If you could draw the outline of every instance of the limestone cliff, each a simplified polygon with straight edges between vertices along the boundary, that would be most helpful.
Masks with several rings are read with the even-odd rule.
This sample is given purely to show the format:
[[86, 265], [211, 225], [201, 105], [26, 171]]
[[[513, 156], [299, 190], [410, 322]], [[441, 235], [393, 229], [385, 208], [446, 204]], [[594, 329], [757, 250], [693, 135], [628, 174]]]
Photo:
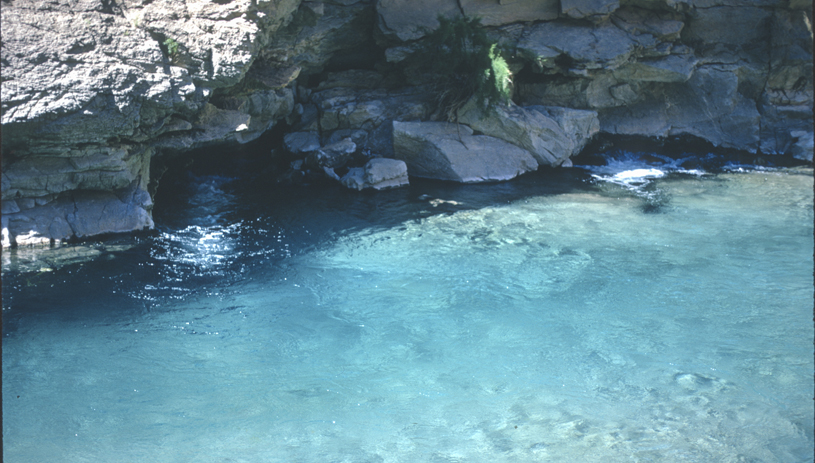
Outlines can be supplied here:
[[[515, 73], [514, 103], [519, 107], [555, 108], [535, 113], [537, 118], [568, 114], [596, 114], [600, 132], [663, 138], [679, 135], [698, 137], [719, 147], [812, 160], [812, 15], [810, 3], [797, 0], [333, 0], [323, 2], [287, 0], [2, 0], [2, 182], [3, 246], [40, 243], [152, 227], [150, 184], [156, 180], [158, 161], [199, 147], [250, 142], [278, 123], [321, 146], [350, 137], [359, 148], [384, 155], [393, 154], [393, 121], [426, 121], [430, 117], [427, 90], [405, 68], [404, 59], [423, 36], [422, 28], [435, 28], [437, 15], [480, 17], [494, 39], [513, 54], [508, 61]], [[564, 142], [569, 150], [551, 155], [553, 166], [564, 162], [583, 141]]]

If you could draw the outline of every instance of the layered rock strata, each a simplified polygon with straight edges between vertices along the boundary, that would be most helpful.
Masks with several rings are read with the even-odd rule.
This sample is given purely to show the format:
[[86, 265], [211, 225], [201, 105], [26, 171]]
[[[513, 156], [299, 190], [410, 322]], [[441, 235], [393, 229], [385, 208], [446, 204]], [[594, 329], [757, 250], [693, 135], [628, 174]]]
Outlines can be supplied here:
[[[308, 155], [348, 138], [355, 146], [354, 160], [342, 168], [360, 175], [370, 157], [404, 157], [410, 175], [444, 175], [417, 170], [394, 137], [401, 122], [429, 122], [434, 96], [404, 61], [427, 32], [438, 26], [437, 16], [478, 16], [491, 37], [501, 45], [515, 75], [513, 105], [484, 116], [471, 108], [460, 114], [456, 140], [433, 145], [458, 144], [465, 138], [487, 154], [498, 141], [529, 155], [537, 166], [565, 166], [595, 133], [663, 138], [693, 136], [718, 147], [770, 156], [781, 155], [812, 161], [812, 4], [797, 0], [329, 0], [324, 2], [295, 0], [119, 0], [57, 0], [46, 2], [2, 1], [2, 206], [3, 246], [42, 243], [152, 227], [152, 201], [162, 159], [204, 147], [252, 142], [275, 125], [288, 127], [284, 150], [308, 168]], [[509, 178], [470, 153], [459, 161], [487, 173], [447, 175], [454, 180]]]

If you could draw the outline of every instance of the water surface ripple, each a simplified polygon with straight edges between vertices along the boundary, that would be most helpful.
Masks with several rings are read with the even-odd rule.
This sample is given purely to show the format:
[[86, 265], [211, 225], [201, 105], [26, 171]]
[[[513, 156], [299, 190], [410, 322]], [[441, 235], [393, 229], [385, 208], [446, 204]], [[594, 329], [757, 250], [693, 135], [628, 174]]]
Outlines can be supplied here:
[[263, 187], [236, 177], [190, 174], [156, 210], [157, 232], [130, 239], [131, 247], [88, 262], [34, 272], [4, 270], [3, 379], [3, 461], [186, 462], [529, 462], [533, 461], [786, 462], [813, 461], [813, 185], [811, 171], [774, 170], [733, 172], [650, 171], [638, 165], [611, 169], [542, 172], [505, 184], [456, 186], [416, 180], [410, 188], [367, 194], [326, 187], [296, 188]]

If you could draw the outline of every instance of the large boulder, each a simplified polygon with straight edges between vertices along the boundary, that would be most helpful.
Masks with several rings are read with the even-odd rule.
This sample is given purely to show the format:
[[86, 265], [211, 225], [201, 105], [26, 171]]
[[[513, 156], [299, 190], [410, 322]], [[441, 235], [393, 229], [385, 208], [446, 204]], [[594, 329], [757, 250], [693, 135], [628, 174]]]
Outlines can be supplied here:
[[[540, 106], [535, 105], [527, 107], [527, 109], [537, 111], [554, 120], [570, 142], [563, 144], [570, 157], [579, 154], [583, 149], [599, 131], [599, 121], [597, 112], [589, 110], [581, 110], [563, 107], [553, 106]], [[563, 164], [568, 164], [565, 159]]]
[[596, 112], [576, 110], [551, 108], [540, 106], [525, 108], [512, 104], [508, 106], [496, 105], [487, 110], [481, 109], [472, 99], [459, 112], [459, 122], [469, 125], [473, 129], [485, 134], [519, 146], [533, 155], [539, 165], [552, 166], [560, 166], [572, 156], [578, 154], [592, 136], [600, 130]]
[[362, 190], [368, 188], [372, 188], [378, 190], [401, 187], [409, 184], [409, 180], [407, 166], [405, 162], [400, 160], [381, 158], [374, 158], [367, 162], [365, 166], [361, 168], [351, 168], [347, 174], [341, 179], [342, 184], [351, 189]]
[[413, 176], [466, 183], [509, 180], [524, 173], [537, 170], [538, 164], [534, 157], [527, 151], [500, 139], [484, 135], [473, 135], [473, 130], [464, 125], [438, 122], [405, 122], [393, 121], [394, 156], [407, 164], [409, 173]]
[[791, 144], [789, 151], [795, 158], [806, 161], [811, 163], [813, 160], [813, 151], [815, 151], [815, 139], [811, 131], [801, 130], [790, 132]]

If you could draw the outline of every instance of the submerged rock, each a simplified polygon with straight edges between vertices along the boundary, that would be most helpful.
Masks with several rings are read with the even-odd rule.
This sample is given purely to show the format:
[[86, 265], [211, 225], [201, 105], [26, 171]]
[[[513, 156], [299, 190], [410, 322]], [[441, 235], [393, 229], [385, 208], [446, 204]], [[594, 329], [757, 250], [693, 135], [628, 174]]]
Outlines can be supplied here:
[[473, 135], [473, 130], [464, 125], [438, 122], [403, 122], [393, 121], [393, 140], [395, 157], [404, 161], [407, 165], [410, 175], [427, 178], [467, 183], [508, 180], [524, 173], [534, 171], [539, 167], [534, 157], [527, 151], [500, 139], [484, 135]]

